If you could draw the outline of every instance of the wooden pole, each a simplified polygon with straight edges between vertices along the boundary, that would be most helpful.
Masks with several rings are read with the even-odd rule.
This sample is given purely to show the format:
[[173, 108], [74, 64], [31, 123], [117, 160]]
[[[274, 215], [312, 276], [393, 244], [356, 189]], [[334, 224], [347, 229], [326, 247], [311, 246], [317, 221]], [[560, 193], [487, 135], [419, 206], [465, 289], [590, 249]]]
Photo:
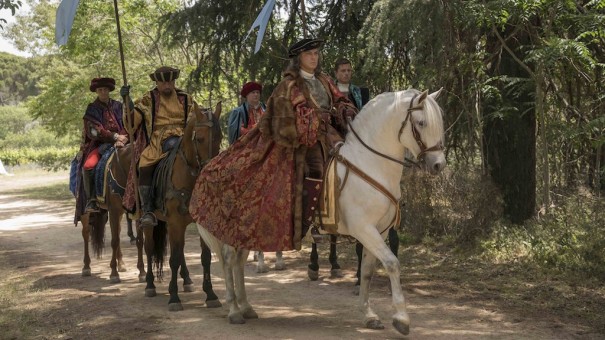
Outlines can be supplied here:
[[308, 37], [306, 19], [306, 13], [304, 0], [300, 0], [301, 4], [300, 3], [301, 9], [301, 18], [303, 33], [303, 37], [306, 38]]
[[[114, 6], [116, 21], [120, 56], [123, 80], [123, 85], [126, 86], [128, 85], [126, 74], [124, 55], [121, 31], [119, 16], [118, 5], [117, 0], [114, 0]], [[130, 106], [129, 108], [130, 99], [128, 95], [123, 98], [123, 122], [129, 135], [130, 142], [133, 142], [134, 134], [134, 119], [131, 119], [130, 114]], [[140, 214], [140, 202], [138, 192], [138, 180], [137, 171], [134, 171], [133, 177], [134, 185], [134, 190], [136, 210], [135, 214]]]

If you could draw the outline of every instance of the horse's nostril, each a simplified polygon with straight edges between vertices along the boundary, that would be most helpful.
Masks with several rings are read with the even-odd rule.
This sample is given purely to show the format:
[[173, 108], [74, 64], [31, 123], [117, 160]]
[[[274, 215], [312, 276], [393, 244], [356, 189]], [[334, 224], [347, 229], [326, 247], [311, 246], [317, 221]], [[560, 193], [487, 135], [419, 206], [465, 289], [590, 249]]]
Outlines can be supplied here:
[[443, 164], [442, 162], [438, 162], [436, 163], [435, 163], [433, 167], [435, 172], [438, 172], [442, 170], [443, 168]]

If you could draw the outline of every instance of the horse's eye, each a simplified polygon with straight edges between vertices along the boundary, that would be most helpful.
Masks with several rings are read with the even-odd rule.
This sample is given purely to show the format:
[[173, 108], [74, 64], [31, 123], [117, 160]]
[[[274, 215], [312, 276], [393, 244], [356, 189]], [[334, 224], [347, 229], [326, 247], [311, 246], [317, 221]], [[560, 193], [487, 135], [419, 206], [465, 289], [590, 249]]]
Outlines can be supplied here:
[[422, 128], [426, 126], [426, 122], [424, 120], [421, 120], [417, 121], [418, 128], [419, 127], [421, 127]]

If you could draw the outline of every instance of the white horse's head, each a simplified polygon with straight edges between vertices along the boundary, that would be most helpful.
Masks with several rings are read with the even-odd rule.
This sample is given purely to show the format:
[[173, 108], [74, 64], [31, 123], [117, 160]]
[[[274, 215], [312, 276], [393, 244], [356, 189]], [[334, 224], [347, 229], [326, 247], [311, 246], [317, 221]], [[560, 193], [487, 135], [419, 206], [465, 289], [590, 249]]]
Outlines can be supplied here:
[[403, 146], [408, 150], [421, 162], [424, 169], [433, 174], [440, 172], [446, 165], [446, 161], [444, 153], [444, 127], [442, 115], [442, 111], [436, 101], [442, 90], [442, 89], [430, 94], [426, 91], [422, 92], [415, 90], [409, 90], [395, 93], [396, 103], [392, 107], [396, 110], [395, 114], [399, 115], [401, 120], [401, 125], [399, 129], [398, 137]]

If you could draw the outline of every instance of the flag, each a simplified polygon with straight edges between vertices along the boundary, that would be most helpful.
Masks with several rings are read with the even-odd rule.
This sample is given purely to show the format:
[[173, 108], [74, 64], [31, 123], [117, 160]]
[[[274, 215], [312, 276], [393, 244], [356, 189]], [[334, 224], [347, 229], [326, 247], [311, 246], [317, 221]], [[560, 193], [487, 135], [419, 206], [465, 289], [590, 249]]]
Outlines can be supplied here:
[[79, 0], [62, 0], [57, 9], [56, 16], [56, 20], [55, 39], [59, 47], [66, 44], [70, 34], [75, 16]]
[[245, 41], [253, 30], [257, 27], [259, 27], [259, 30], [257, 36], [254, 53], [256, 53], [259, 51], [269, 19], [270, 19], [273, 9], [275, 5], [275, 0], [268, 0], [264, 7], [262, 9], [260, 13], [252, 25], [246, 36], [243, 41]]

